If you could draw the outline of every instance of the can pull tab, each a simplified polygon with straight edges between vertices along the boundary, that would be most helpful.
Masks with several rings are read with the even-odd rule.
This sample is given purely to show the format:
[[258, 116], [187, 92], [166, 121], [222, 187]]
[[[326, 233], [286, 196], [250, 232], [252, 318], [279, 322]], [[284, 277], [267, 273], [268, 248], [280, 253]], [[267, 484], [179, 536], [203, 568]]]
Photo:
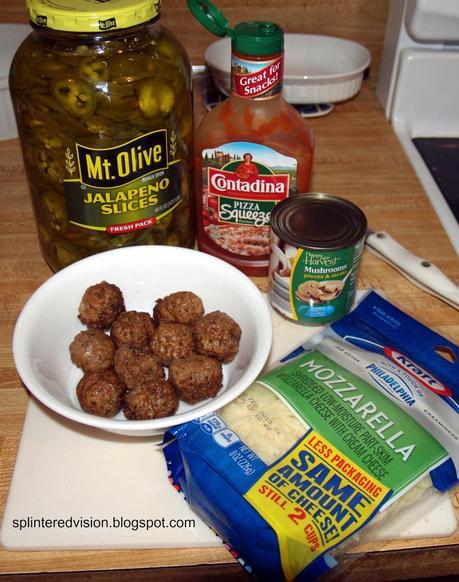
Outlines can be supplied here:
[[197, 20], [208, 30], [214, 34], [221, 37], [228, 36], [232, 36], [232, 32], [228, 25], [228, 21], [220, 11], [208, 0], [187, 0], [188, 7]]

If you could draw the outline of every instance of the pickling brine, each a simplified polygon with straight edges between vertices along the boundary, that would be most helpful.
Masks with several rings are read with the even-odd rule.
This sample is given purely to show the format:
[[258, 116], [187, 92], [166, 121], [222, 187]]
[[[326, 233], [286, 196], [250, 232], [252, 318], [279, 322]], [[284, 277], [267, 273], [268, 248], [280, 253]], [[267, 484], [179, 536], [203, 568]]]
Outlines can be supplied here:
[[28, 0], [28, 8], [33, 31], [17, 51], [11, 68], [10, 85], [43, 256], [54, 271], [86, 256], [122, 246], [142, 244], [193, 246], [195, 234], [192, 194], [192, 130], [191, 69], [189, 59], [179, 42], [159, 24], [159, 4], [144, 0], [106, 0], [100, 3], [89, 0]]
[[231, 72], [232, 88], [230, 97], [206, 115], [195, 136], [195, 184], [197, 211], [197, 232], [199, 249], [224, 259], [251, 276], [265, 276], [268, 271], [270, 248], [270, 216], [273, 209], [280, 201], [299, 192], [307, 192], [310, 188], [313, 153], [313, 139], [311, 130], [295, 109], [282, 98], [283, 51], [284, 33], [276, 24], [269, 22], [246, 22], [236, 25], [232, 31], [214, 21], [209, 27], [209, 14], [215, 15], [216, 9], [206, 0], [205, 4], [208, 8], [204, 18], [200, 12], [203, 4], [189, 0], [190, 9], [204, 25], [220, 36], [229, 35], [232, 39]]

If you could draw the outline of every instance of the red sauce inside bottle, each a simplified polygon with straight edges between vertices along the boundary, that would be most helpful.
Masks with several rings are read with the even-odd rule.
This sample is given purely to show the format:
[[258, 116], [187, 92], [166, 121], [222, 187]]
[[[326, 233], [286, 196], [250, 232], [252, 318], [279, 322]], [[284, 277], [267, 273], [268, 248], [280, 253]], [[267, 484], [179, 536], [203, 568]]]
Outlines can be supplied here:
[[[197, 232], [199, 249], [229, 262], [250, 276], [267, 276], [269, 261], [269, 209], [283, 198], [310, 190], [313, 155], [313, 138], [311, 130], [296, 110], [281, 97], [283, 52], [260, 56], [245, 55], [232, 49], [232, 91], [230, 97], [206, 115], [197, 132], [195, 139], [195, 180], [197, 211]], [[283, 182], [288, 184], [286, 192], [282, 192]]]

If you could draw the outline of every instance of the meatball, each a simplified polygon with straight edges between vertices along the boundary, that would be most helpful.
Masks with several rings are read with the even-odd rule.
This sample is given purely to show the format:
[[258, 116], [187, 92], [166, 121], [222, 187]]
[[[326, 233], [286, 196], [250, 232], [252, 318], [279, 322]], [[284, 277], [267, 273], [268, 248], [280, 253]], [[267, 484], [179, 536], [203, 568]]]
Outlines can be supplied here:
[[100, 329], [89, 328], [90, 329], [82, 331], [76, 335], [69, 347], [71, 359], [74, 364], [86, 372], [101, 372], [107, 370], [113, 366], [115, 347], [113, 341]]
[[224, 313], [219, 311], [214, 311], [200, 318], [195, 324], [195, 339], [196, 351], [200, 354], [214, 357], [224, 363], [228, 363], [233, 360], [238, 351], [241, 334], [241, 328], [231, 317]]
[[79, 382], [77, 386], [77, 393], [78, 399], [83, 410], [90, 414], [106, 417], [112, 417], [118, 413], [123, 407], [123, 398], [126, 388], [122, 381], [118, 377], [112, 369], [104, 372], [87, 372]]
[[121, 290], [115, 285], [102, 280], [102, 282], [88, 288], [84, 294], [79, 307], [79, 319], [89, 327], [104, 329], [108, 329], [117, 318], [121, 312], [125, 311], [125, 306], [123, 296]]
[[179, 291], [157, 300], [153, 313], [153, 316], [156, 324], [165, 322], [174, 323], [191, 324], [204, 314], [204, 307], [201, 299], [194, 293], [187, 291]]
[[111, 336], [116, 346], [127, 345], [139, 348], [148, 346], [154, 331], [154, 325], [151, 317], [147, 312], [128, 311], [121, 313], [112, 326], [111, 332]]
[[116, 352], [114, 358], [114, 370], [122, 381], [126, 384], [127, 388], [131, 390], [153, 381], [163, 379], [165, 375], [164, 370], [159, 359], [151, 352], [149, 348], [133, 348], [123, 344]]
[[221, 363], [217, 360], [207, 356], [194, 354], [187, 358], [174, 360], [170, 365], [169, 372], [169, 378], [177, 391], [180, 399], [190, 404], [194, 404], [205, 399], [216, 396], [222, 385], [223, 376]]
[[130, 420], [141, 420], [159, 418], [165, 417], [174, 414], [178, 406], [178, 397], [171, 383], [164, 379], [160, 379], [136, 389], [127, 391], [124, 400], [124, 415]]
[[176, 323], [161, 323], [156, 329], [151, 342], [151, 348], [153, 352], [160, 360], [164, 365], [168, 366], [172, 360], [186, 357], [190, 355], [194, 350], [193, 332], [191, 327], [187, 325]]

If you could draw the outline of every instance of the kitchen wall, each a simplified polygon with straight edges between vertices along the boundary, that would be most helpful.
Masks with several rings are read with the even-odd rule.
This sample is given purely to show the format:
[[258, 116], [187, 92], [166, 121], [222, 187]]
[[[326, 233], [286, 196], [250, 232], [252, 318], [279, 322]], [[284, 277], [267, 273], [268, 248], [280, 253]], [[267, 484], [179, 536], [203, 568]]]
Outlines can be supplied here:
[[[384, 37], [384, 31], [388, 12], [389, 0], [283, 0], [249, 0], [212, 0], [224, 13], [231, 25], [243, 20], [272, 20], [281, 25], [286, 32], [331, 35], [354, 40], [366, 46], [372, 54], [372, 63], [370, 71], [370, 82], [374, 86], [376, 82]], [[162, 21], [182, 42], [186, 46], [194, 64], [202, 63], [205, 47], [216, 38], [204, 30], [191, 15], [186, 6], [186, 0], [162, 0]], [[0, 10], [0, 22], [27, 22], [25, 0], [2, 1], [3, 5]]]

